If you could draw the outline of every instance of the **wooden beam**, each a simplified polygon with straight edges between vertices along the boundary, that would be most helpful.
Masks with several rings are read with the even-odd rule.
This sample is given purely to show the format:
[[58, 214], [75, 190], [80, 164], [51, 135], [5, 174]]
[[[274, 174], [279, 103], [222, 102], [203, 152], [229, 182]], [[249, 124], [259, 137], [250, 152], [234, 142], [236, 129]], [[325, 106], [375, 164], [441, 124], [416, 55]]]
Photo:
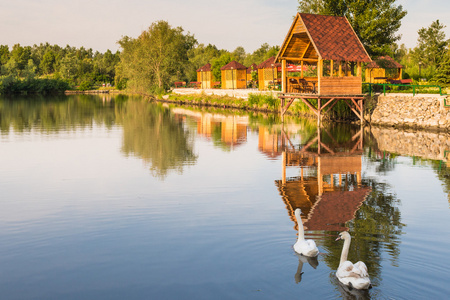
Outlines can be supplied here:
[[304, 56], [309, 48], [311, 44], [311, 42], [310, 40], [306, 47], [301, 56], [302, 60], [304, 57]]
[[283, 57], [283, 59], [295, 61], [301, 61], [316, 62], [319, 60], [317, 59], [306, 58], [294, 57]]
[[311, 109], [312, 109], [314, 113], [318, 116], [319, 116], [319, 114], [316, 108], [306, 99], [302, 97], [300, 99]]
[[348, 101], [348, 99], [344, 99], [345, 102], [349, 107], [358, 117], [358, 118], [362, 119], [361, 118], [360, 114], [356, 111]]
[[327, 114], [335, 105], [336, 105], [339, 100], [340, 99], [334, 99], [334, 98], [331, 100], [335, 100], [333, 104], [329, 107], [328, 108], [326, 111]]
[[360, 112], [361, 110], [361, 108], [354, 99], [355, 98], [351, 98], [352, 101], [358, 109]]
[[343, 77], [342, 72], [342, 63], [343, 62], [339, 61], [339, 66], [338, 75], [339, 77]]
[[283, 109], [282, 114], [283, 116], [285, 113], [289, 108], [291, 104], [292, 104], [295, 99], [296, 98], [291, 98], [291, 99], [286, 105]]
[[362, 71], [361, 62], [357, 62], [357, 76], [360, 77], [362, 76]]
[[323, 105], [321, 109], [323, 110], [325, 107], [332, 103], [335, 98], [331, 98], [325, 105]]

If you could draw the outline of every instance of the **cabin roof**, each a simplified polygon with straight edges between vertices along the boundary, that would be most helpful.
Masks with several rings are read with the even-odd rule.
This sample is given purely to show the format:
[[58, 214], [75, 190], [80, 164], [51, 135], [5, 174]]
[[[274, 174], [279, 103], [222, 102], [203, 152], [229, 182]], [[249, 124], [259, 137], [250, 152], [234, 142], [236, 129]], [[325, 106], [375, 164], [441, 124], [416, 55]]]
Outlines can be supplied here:
[[208, 63], [206, 64], [198, 69], [197, 68], [197, 72], [210, 72], [211, 70], [211, 65], [212, 64]]
[[221, 70], [229, 70], [233, 69], [240, 70], [247, 70], [247, 67], [243, 65], [236, 61], [231, 61], [231, 62], [222, 67], [221, 66]]
[[257, 69], [257, 65], [254, 63], [250, 65], [247, 69], [247, 73], [249, 74], [253, 71], [255, 71], [256, 73]]
[[394, 60], [389, 56], [381, 56], [367, 65], [366, 68], [377, 68], [392, 69], [396, 69], [403, 68], [403, 66], [399, 63]]
[[281, 66], [281, 63], [275, 63], [275, 57], [271, 56], [273, 57], [268, 58], [268, 59], [261, 63], [257, 66], [257, 69], [265, 69], [272, 68], [272, 64], [273, 65], [274, 65], [273, 67], [277, 67]]
[[300, 59], [304, 58], [315, 59], [322, 59], [340, 61], [371, 62], [370, 58], [346, 17], [319, 15], [315, 14], [297, 13], [277, 56], [276, 61], [283, 59], [289, 60], [289, 58]]

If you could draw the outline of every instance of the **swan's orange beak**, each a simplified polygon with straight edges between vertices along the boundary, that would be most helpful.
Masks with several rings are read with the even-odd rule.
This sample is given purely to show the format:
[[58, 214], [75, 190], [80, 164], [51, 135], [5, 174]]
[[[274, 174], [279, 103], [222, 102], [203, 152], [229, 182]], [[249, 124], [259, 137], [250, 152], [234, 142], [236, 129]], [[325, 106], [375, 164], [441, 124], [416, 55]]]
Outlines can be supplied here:
[[337, 241], [341, 239], [341, 238], [342, 237], [338, 236], [335, 241]]

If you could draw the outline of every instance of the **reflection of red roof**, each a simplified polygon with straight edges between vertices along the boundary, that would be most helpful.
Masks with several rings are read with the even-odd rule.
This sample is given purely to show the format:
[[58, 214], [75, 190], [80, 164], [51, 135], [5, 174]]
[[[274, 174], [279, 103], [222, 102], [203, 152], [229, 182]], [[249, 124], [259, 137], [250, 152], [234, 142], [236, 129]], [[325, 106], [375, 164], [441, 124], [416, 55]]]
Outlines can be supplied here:
[[371, 190], [369, 186], [352, 191], [339, 191], [324, 193], [315, 204], [308, 216], [308, 218], [304, 223], [305, 229], [310, 230], [317, 230], [340, 231], [348, 229], [343, 224], [354, 219], [356, 212], [364, 201]]
[[221, 66], [221, 70], [230, 70], [234, 69], [239, 70], [245, 70], [248, 68], [238, 62], [234, 61], [231, 61], [231, 62], [222, 67]]
[[197, 68], [197, 72], [210, 72], [211, 70], [211, 65], [212, 64], [208, 63], [207, 64], [203, 66], [198, 69]]

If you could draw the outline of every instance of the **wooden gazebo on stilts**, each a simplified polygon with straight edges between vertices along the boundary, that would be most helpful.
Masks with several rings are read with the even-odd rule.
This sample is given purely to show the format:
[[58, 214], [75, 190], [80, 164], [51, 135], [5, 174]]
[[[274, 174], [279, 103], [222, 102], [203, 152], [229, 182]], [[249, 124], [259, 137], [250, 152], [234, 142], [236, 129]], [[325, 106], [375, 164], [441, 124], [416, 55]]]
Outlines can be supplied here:
[[[286, 112], [295, 99], [301, 99], [317, 116], [320, 122], [322, 111], [328, 112], [339, 100], [343, 100], [359, 118], [363, 122], [363, 114], [362, 73], [361, 62], [372, 62], [369, 56], [347, 19], [343, 17], [298, 13], [295, 18], [274, 62], [282, 62], [282, 93], [280, 94], [282, 115]], [[286, 69], [287, 62], [299, 64], [316, 64], [317, 78], [308, 77], [308, 81], [304, 77], [288, 77]], [[317, 99], [317, 106], [312, 104], [308, 99]]]

